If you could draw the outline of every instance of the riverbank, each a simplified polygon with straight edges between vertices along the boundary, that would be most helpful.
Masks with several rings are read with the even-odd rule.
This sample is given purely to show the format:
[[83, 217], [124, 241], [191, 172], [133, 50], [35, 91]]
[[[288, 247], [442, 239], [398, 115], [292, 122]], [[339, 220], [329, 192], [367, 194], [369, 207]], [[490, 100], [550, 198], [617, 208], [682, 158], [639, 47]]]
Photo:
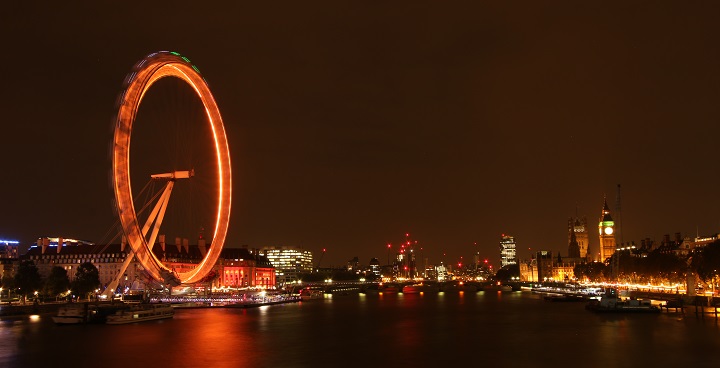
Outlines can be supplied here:
[[301, 301], [300, 296], [276, 295], [262, 297], [250, 298], [216, 297], [218, 298], [209, 297], [189, 298], [185, 297], [167, 298], [160, 298], [153, 301], [171, 304], [174, 308], [183, 309], [216, 308], [252, 308], [264, 306], [291, 303]]
[[[180, 309], [221, 308], [255, 308], [265, 306], [299, 302], [302, 298], [295, 296], [284, 296], [278, 297], [275, 296], [266, 298], [254, 300], [206, 299], [199, 301], [191, 301], [176, 299], [172, 301], [161, 301], [170, 304], [175, 308]], [[0, 319], [7, 319], [20, 318], [32, 315], [55, 315], [61, 307], [69, 305], [80, 305], [84, 304], [95, 305], [109, 305], [112, 303], [106, 302], [94, 302], [72, 303], [61, 302], [55, 303], [42, 303], [34, 304], [30, 303], [22, 304], [17, 303], [0, 305]]]

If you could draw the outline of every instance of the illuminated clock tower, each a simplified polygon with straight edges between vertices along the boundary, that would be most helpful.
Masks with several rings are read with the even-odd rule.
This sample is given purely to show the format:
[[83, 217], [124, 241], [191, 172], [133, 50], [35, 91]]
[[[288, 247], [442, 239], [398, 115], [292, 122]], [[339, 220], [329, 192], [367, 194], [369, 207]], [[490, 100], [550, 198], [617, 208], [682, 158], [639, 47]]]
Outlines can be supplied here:
[[604, 203], [599, 222], [599, 238], [600, 244], [599, 249], [600, 253], [600, 257], [599, 261], [603, 262], [608, 258], [612, 256], [616, 248], [616, 244], [614, 232], [614, 222], [610, 214], [606, 199], [604, 199]]

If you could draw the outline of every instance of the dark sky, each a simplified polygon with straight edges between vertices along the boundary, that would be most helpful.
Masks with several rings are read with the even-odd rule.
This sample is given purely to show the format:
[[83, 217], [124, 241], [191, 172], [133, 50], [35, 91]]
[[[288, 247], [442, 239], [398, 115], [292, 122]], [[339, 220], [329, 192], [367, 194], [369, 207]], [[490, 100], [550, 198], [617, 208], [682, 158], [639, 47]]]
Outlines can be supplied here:
[[720, 171], [717, 167], [720, 109], [720, 5], [716, 2], [648, 1], [616, 2], [555, 1], [409, 2], [223, 2], [213, 7], [200, 1], [163, 2], [162, 6], [122, 1], [95, 1], [84, 7], [63, 3], [36, 5], [13, 1], [0, 12], [4, 82], [0, 92], [1, 117], [0, 236], [28, 243], [41, 236], [64, 236], [100, 242], [115, 221], [108, 154], [115, 101], [125, 76], [137, 61], [155, 50], [177, 51], [190, 58], [204, 74], [223, 114], [233, 160], [234, 195], [228, 246], [289, 245], [327, 251], [322, 266], [339, 265], [356, 255], [364, 264], [373, 256], [386, 260], [386, 243], [400, 243], [406, 232], [421, 245], [431, 262], [469, 260], [475, 252], [499, 264], [498, 242], [502, 233], [515, 235], [522, 259], [529, 256], [528, 248], [567, 252], [567, 219], [577, 213], [591, 224], [591, 247], [597, 247], [597, 224], [605, 194], [614, 210], [618, 183], [622, 186], [623, 240], [661, 239], [663, 234], [704, 235], [720, 232]]

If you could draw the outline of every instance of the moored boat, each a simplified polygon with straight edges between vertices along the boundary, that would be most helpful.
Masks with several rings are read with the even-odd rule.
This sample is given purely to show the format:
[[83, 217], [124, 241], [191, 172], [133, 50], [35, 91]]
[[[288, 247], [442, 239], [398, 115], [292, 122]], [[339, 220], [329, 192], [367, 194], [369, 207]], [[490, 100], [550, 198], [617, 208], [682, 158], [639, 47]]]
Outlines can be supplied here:
[[169, 304], [139, 304], [130, 308], [120, 310], [111, 315], [107, 315], [106, 322], [108, 324], [124, 324], [164, 319], [173, 318], [174, 314], [174, 308]]
[[486, 285], [483, 287], [483, 291], [495, 292], [499, 291], [504, 292], [509, 291], [513, 291], [512, 287], [508, 285], [503, 285], [498, 283], [494, 283], [492, 284]]
[[401, 289], [398, 285], [389, 283], [384, 283], [386, 284], [380, 284], [378, 289], [380, 293], [387, 294], [394, 294], [399, 293]]
[[300, 290], [299, 294], [302, 300], [305, 300], [320, 299], [324, 298], [324, 291], [320, 289], [316, 289], [307, 288]]
[[402, 291], [403, 294], [407, 294], [428, 293], [435, 293], [439, 292], [439, 287], [436, 285], [431, 285], [423, 283], [418, 284], [414, 284], [408, 285], [403, 286]]
[[581, 295], [565, 294], [556, 294], [554, 295], [547, 295], [543, 298], [547, 301], [556, 302], [573, 302], [588, 301], [588, 298], [585, 297]]
[[67, 305], [60, 307], [56, 315], [52, 316], [53, 322], [59, 325], [74, 324], [80, 324], [86, 322], [87, 318], [87, 311], [84, 305]]
[[606, 294], [601, 297], [600, 300], [591, 300], [586, 306], [587, 309], [595, 312], [644, 313], [657, 313], [661, 312], [660, 306], [652, 305], [650, 300], [635, 299], [633, 298], [626, 300], [624, 300], [617, 295], [617, 290], [609, 289]]

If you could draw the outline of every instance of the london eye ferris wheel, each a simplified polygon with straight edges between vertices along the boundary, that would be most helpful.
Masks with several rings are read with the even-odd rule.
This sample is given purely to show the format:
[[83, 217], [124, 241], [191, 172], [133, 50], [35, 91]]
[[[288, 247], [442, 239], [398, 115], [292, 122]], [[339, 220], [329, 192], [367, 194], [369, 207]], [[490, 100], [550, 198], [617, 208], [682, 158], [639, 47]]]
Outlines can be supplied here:
[[[126, 78], [118, 102], [117, 115], [114, 122], [114, 134], [112, 144], [112, 183], [120, 225], [136, 259], [152, 278], [170, 285], [189, 284], [201, 281], [211, 270], [219, 257], [228, 231], [232, 190], [230, 157], [227, 138], [221, 115], [215, 100], [206, 82], [195, 65], [187, 58], [175, 52], [161, 51], [148, 55], [137, 63]], [[197, 102], [200, 119], [191, 122], [193, 132], [200, 128], [204, 133], [191, 133], [189, 138], [184, 138], [175, 145], [177, 152], [193, 151], [189, 141], [200, 140], [194, 159], [182, 160], [174, 157], [164, 163], [154, 167], [157, 171], [136, 177], [132, 168], [144, 164], [159, 152], [166, 151], [167, 140], [162, 136], [154, 142], [148, 151], [131, 144], [131, 138], [141, 126], [136, 126], [139, 114], [148, 95], [166, 80], [173, 80], [187, 90]], [[202, 180], [205, 192], [210, 193], [210, 199], [202, 202], [212, 203], [206, 222], [210, 244], [198, 266], [184, 271], [177, 271], [157, 257], [153, 250], [170, 203], [170, 196], [174, 189], [184, 181]], [[141, 214], [145, 207], [138, 200], [139, 192], [131, 186], [131, 179], [164, 184], [152, 199], [154, 203], [149, 215]], [[169, 137], [176, 136], [177, 127], [164, 128], [163, 134]], [[175, 207], [181, 207], [192, 201], [185, 199]], [[131, 156], [131, 146], [135, 152]]]

